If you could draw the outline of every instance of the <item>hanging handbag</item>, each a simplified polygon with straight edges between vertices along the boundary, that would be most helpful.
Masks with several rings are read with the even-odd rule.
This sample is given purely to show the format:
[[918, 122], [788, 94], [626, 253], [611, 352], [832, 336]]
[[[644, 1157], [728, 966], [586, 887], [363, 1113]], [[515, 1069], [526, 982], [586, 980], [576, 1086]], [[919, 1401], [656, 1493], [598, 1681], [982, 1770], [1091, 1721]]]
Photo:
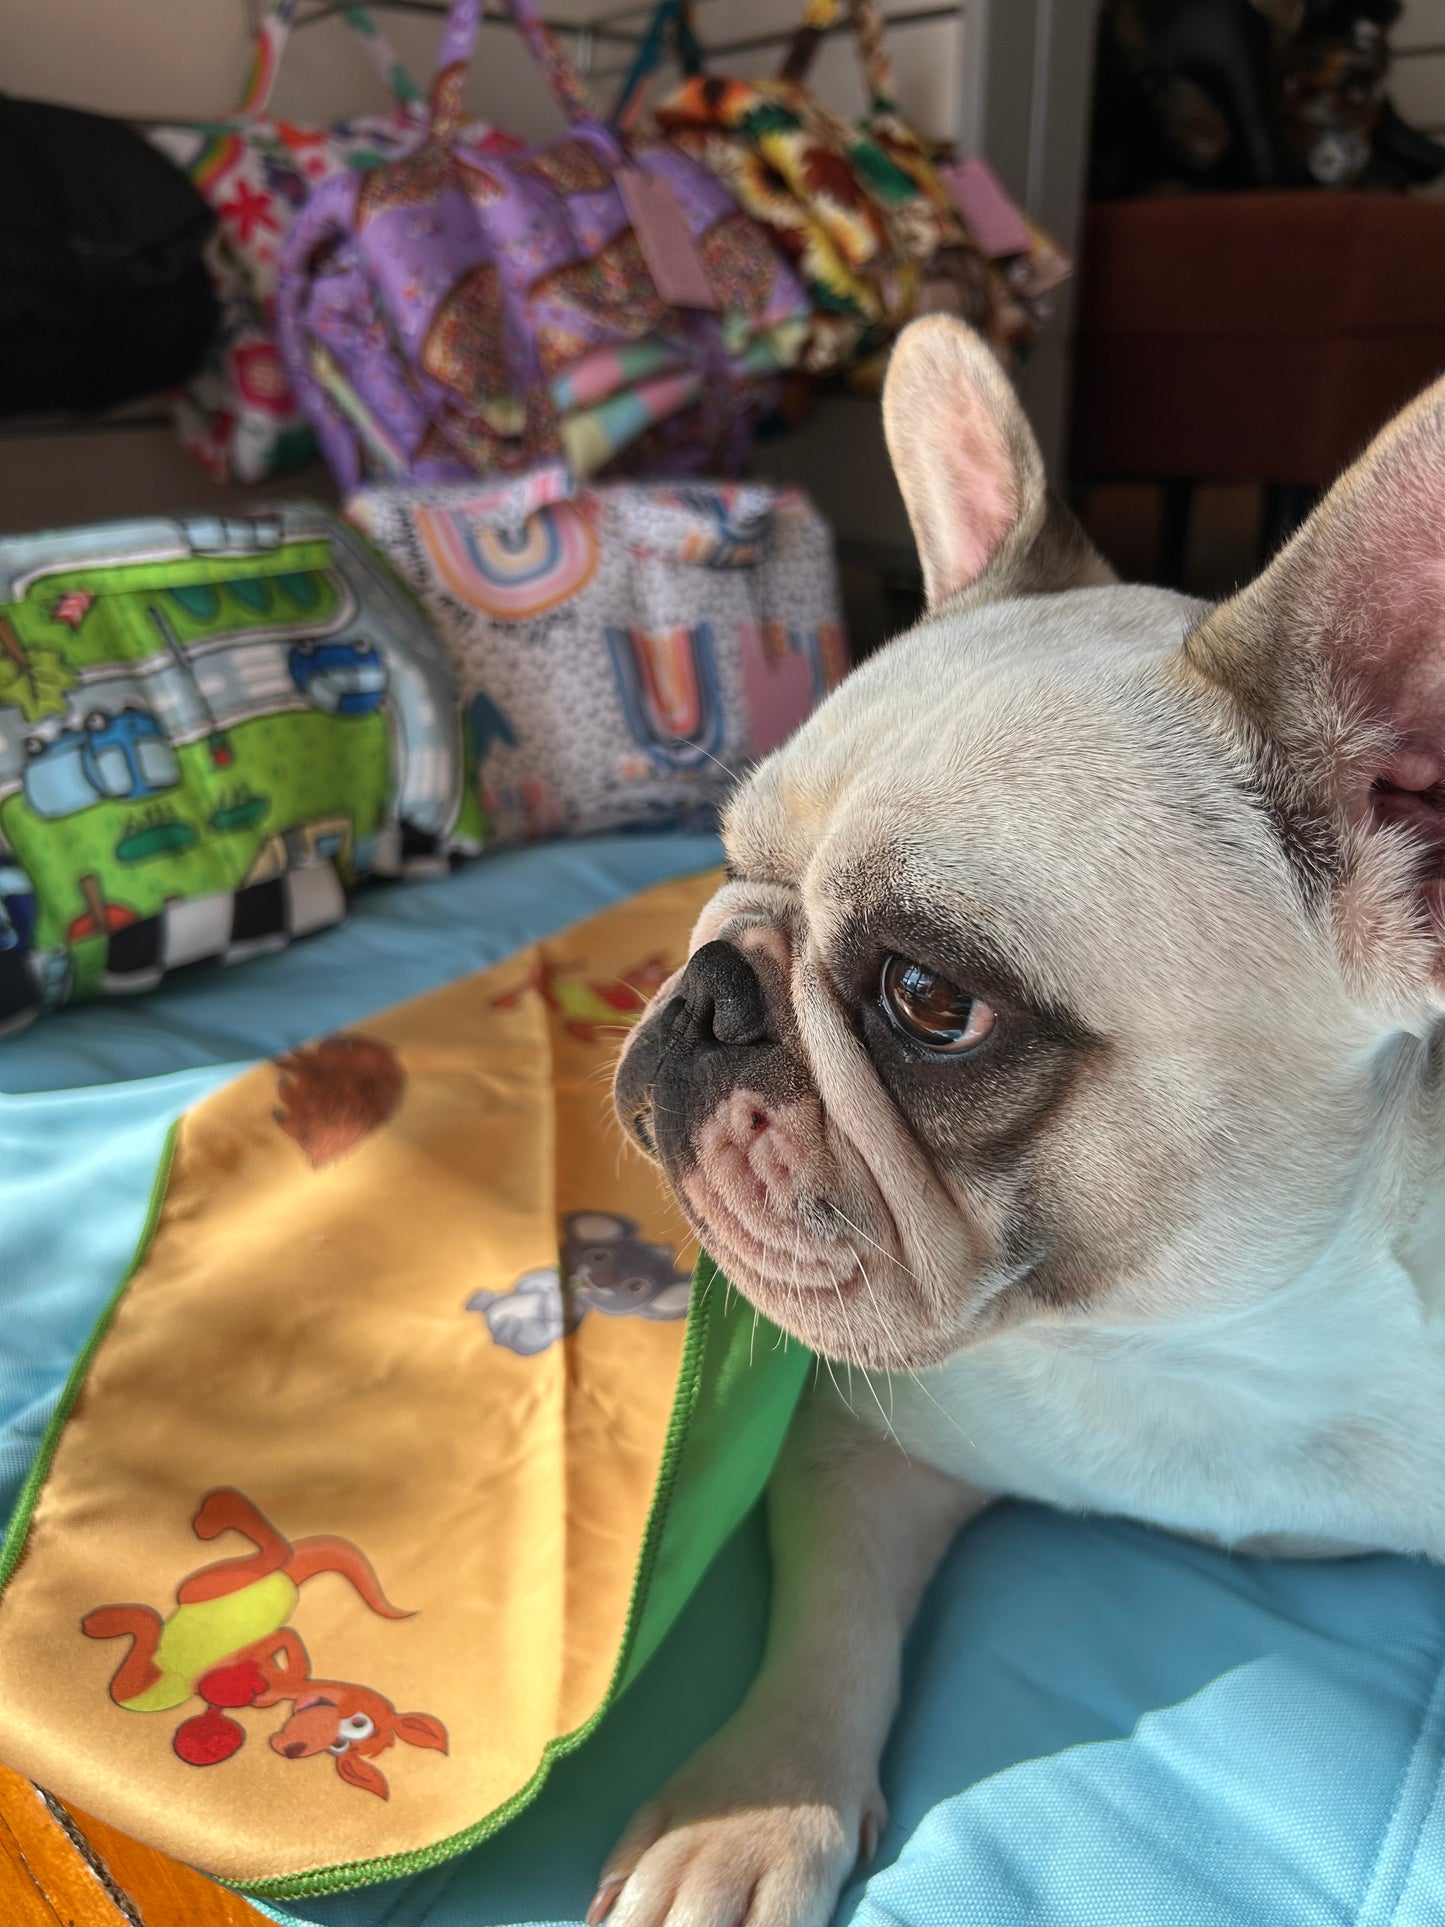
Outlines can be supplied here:
[[[800, 364], [815, 374], [834, 372], [884, 344], [916, 310], [923, 268], [943, 244], [965, 246], [967, 237], [946, 203], [936, 205], [866, 127], [853, 127], [787, 71], [777, 78], [735, 79], [705, 74], [696, 37], [688, 31], [676, 36], [687, 76], [676, 91], [656, 106], [654, 118], [667, 137], [714, 172], [744, 208], [769, 229], [804, 281], [812, 307], [811, 326]], [[870, 94], [876, 90], [869, 58], [880, 62], [887, 82], [875, 8], [864, 4], [851, 9]]]
[[[316, 446], [308, 423], [296, 403], [275, 348], [273, 318], [278, 254], [296, 211], [314, 185], [338, 172], [374, 166], [415, 146], [426, 130], [421, 94], [362, 5], [343, 8], [343, 15], [395, 99], [392, 110], [319, 127], [272, 119], [266, 113], [293, 19], [296, 0], [274, 0], [260, 25], [248, 80], [236, 112], [224, 121], [149, 129], [151, 142], [184, 169], [218, 217], [207, 260], [221, 306], [221, 329], [203, 365], [176, 400], [176, 422], [182, 440], [217, 482], [255, 483], [313, 458]], [[469, 146], [492, 152], [517, 144], [479, 122], [462, 135]]]
[[184, 379], [197, 365], [216, 323], [216, 306], [201, 255], [212, 223], [208, 208], [184, 177], [121, 121], [36, 101], [0, 98], [0, 418], [58, 410], [105, 409]]
[[[570, 124], [562, 140], [517, 156], [481, 157], [459, 140], [462, 86], [480, 22], [479, 0], [453, 0], [431, 97], [428, 138], [403, 160], [323, 184], [303, 208], [283, 252], [277, 334], [294, 387], [344, 490], [367, 480], [453, 481], [550, 465], [586, 477], [620, 456], [631, 470], [734, 472], [742, 463], [774, 376], [795, 357], [807, 310], [801, 289], [758, 225], [743, 215], [706, 170], [667, 146], [629, 152], [595, 116], [577, 76], [529, 0], [508, 3]], [[688, 283], [670, 304], [657, 287], [671, 275]]]
[[[1028, 345], [1042, 317], [1041, 298], [1063, 278], [1068, 266], [1049, 239], [1011, 208], [1014, 239], [1001, 254], [971, 229], [930, 149], [899, 111], [877, 0], [810, 0], [780, 72], [775, 79], [737, 80], [707, 75], [686, 0], [664, 0], [618, 102], [618, 118], [635, 119], [641, 84], [670, 40], [687, 78], [655, 111], [656, 123], [672, 140], [708, 165], [756, 218], [769, 226], [805, 281], [815, 310], [802, 365], [821, 375], [877, 361], [877, 353], [912, 313], [946, 308], [968, 320], [1006, 356]], [[804, 85], [818, 43], [846, 11], [858, 49], [869, 108], [853, 127]]]

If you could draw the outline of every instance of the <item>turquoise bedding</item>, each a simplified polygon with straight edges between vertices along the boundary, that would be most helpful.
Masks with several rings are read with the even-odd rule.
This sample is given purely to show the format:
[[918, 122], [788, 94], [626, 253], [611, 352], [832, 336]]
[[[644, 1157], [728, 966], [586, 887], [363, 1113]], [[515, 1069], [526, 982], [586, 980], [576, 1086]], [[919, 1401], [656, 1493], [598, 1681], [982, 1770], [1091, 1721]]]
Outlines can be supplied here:
[[[1019, 1505], [988, 1515], [960, 1539], [930, 1593], [909, 1650], [903, 1710], [884, 1768], [893, 1818], [871, 1878], [850, 1888], [838, 1918], [868, 1927], [1080, 1927], [1424, 1927], [1445, 1918], [1445, 1571], [1393, 1558], [1306, 1565], [1235, 1559], [1118, 1521], [1070, 1519]], [[174, 1116], [247, 1063], [475, 969], [638, 888], [717, 860], [711, 838], [635, 837], [572, 843], [493, 856], [446, 879], [368, 892], [343, 927], [237, 970], [195, 970], [146, 1000], [79, 1007], [0, 1046], [0, 1497], [13, 1499], [69, 1366], [135, 1245], [164, 1129]], [[761, 1646], [767, 1575], [757, 1520], [736, 1537], [649, 1670], [586, 1749], [557, 1767], [543, 1798], [496, 1841], [432, 1873], [357, 1894], [270, 1908], [276, 1919], [356, 1927], [489, 1927], [580, 1920], [600, 1858], [631, 1811], [739, 1699]]]

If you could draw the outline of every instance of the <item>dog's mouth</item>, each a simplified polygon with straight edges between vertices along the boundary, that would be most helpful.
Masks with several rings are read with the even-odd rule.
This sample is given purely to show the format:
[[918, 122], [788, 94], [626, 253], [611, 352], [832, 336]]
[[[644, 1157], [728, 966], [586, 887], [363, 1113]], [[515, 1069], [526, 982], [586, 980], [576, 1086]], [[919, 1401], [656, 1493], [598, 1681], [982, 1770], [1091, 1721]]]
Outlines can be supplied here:
[[826, 1233], [832, 1210], [825, 1200], [812, 1200], [789, 1219], [781, 1216], [749, 1222], [699, 1165], [673, 1182], [708, 1250], [733, 1284], [786, 1328], [786, 1309], [791, 1301], [805, 1302], [812, 1296], [840, 1297], [845, 1301], [860, 1281], [855, 1259], [842, 1240]]

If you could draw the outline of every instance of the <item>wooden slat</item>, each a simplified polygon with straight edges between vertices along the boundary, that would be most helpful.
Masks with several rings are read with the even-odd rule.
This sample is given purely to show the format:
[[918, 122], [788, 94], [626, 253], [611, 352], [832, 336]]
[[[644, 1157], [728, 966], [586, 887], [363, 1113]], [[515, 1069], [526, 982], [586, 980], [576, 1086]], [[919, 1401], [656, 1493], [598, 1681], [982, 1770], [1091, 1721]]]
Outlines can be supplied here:
[[245, 1900], [159, 1852], [134, 1841], [66, 1803], [66, 1809], [112, 1879], [135, 1903], [144, 1927], [263, 1927], [262, 1918]]
[[33, 1786], [8, 1770], [0, 1770], [0, 1917], [11, 1927], [130, 1927], [119, 1905], [111, 1898]]
[[162, 1854], [125, 1837], [95, 1818], [67, 1806], [59, 1813], [25, 1779], [0, 1766], [0, 1922], [5, 1927], [261, 1927], [261, 1916], [244, 1900]]

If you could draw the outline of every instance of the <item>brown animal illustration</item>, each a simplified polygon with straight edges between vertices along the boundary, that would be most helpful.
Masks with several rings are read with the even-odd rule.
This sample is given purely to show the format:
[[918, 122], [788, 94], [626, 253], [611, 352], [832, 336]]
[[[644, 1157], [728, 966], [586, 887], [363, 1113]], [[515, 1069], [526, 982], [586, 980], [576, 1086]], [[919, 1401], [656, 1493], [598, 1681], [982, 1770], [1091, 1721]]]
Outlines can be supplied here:
[[277, 1060], [279, 1105], [272, 1114], [283, 1131], [297, 1142], [313, 1169], [320, 1169], [349, 1152], [387, 1123], [399, 1106], [407, 1078], [399, 1056], [388, 1044], [357, 1033], [332, 1037], [288, 1053]]
[[90, 1638], [130, 1637], [132, 1644], [109, 1682], [113, 1702], [136, 1712], [171, 1711], [198, 1697], [206, 1709], [182, 1721], [171, 1739], [176, 1756], [195, 1766], [217, 1765], [242, 1747], [246, 1730], [224, 1710], [292, 1702], [293, 1712], [269, 1743], [275, 1752], [291, 1760], [329, 1751], [343, 1781], [388, 1798], [387, 1780], [369, 1760], [397, 1741], [447, 1752], [445, 1725], [427, 1713], [398, 1713], [391, 1701], [371, 1689], [350, 1683], [312, 1680], [309, 1654], [289, 1621], [303, 1584], [321, 1572], [335, 1572], [347, 1579], [370, 1610], [388, 1620], [412, 1616], [388, 1603], [370, 1561], [351, 1541], [325, 1534], [288, 1542], [244, 1495], [232, 1488], [218, 1488], [206, 1494], [191, 1525], [197, 1537], [206, 1541], [232, 1529], [253, 1541], [253, 1553], [214, 1562], [187, 1576], [176, 1589], [176, 1608], [167, 1619], [145, 1604], [99, 1606], [82, 1618], [81, 1629]]

